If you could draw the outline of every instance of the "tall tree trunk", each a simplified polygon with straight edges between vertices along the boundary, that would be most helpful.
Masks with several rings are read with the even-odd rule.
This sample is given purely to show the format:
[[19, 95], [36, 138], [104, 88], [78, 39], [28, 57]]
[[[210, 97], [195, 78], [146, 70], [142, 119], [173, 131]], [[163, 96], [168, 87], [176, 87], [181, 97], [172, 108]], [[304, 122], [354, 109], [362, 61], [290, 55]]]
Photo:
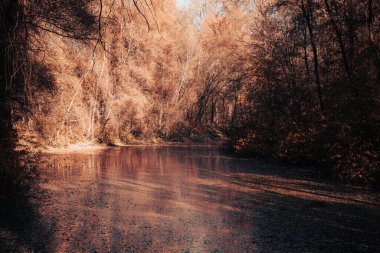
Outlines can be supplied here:
[[25, 46], [25, 42], [18, 37], [21, 31], [18, 25], [19, 18], [22, 18], [22, 11], [19, 6], [19, 2], [14, 0], [4, 1], [0, 5], [0, 153], [11, 151], [14, 149], [17, 136], [12, 123], [12, 96], [15, 91], [20, 90], [19, 86], [24, 84], [20, 70], [22, 66], [20, 62], [25, 59], [20, 59], [23, 55], [23, 50]]
[[373, 20], [373, 2], [372, 0], [368, 0], [368, 15], [367, 19], [368, 35], [370, 44], [372, 44], [372, 30], [371, 28]]
[[12, 110], [13, 103], [12, 98], [15, 92], [19, 90], [23, 82], [21, 71], [22, 65], [19, 64], [25, 59], [22, 58], [25, 41], [20, 39], [19, 36], [22, 30], [18, 26], [18, 19], [22, 17], [22, 10], [19, 9], [19, 2], [14, 0], [2, 0], [0, 3], [0, 159], [1, 163], [0, 170], [0, 199], [8, 193], [11, 187], [13, 178], [16, 169], [20, 169], [19, 156], [19, 152], [15, 151], [18, 136], [16, 130], [14, 129], [12, 119], [13, 119]]
[[304, 29], [304, 59], [306, 72], [308, 81], [310, 81], [310, 71], [309, 62], [307, 54], [307, 49], [308, 45], [307, 40], [307, 26], [305, 26]]
[[348, 58], [341, 31], [340, 31], [335, 19], [330, 5], [328, 1], [329, 0], [324, 0], [325, 6], [334, 30], [337, 38], [340, 49], [343, 65], [344, 63], [344, 68], [350, 83], [351, 89], [357, 98], [359, 96], [358, 91], [354, 86], [352, 74], [352, 70], [349, 63]]
[[312, 47], [313, 57], [314, 68], [315, 78], [317, 88], [317, 92], [318, 96], [320, 109], [323, 115], [325, 112], [325, 108], [320, 78], [319, 69], [318, 51], [317, 48], [315, 41], [313, 27], [313, 22], [312, 7], [310, 1], [311, 0], [308, 0], [308, 6], [307, 11], [305, 5], [304, 0], [302, 0], [301, 5], [304, 17], [306, 21], [309, 32], [310, 42]]

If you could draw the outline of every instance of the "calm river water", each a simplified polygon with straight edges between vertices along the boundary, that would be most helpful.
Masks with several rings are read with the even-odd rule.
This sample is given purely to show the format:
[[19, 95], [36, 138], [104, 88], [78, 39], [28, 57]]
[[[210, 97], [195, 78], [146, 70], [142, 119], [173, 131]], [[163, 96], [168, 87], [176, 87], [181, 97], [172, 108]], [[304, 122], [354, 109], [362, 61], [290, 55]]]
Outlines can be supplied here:
[[91, 154], [43, 155], [41, 181], [37, 196], [32, 199], [34, 214], [14, 231], [0, 230], [0, 235], [6, 239], [3, 250], [46, 252], [375, 252], [380, 249], [380, 210], [378, 195], [363, 188], [338, 185], [321, 181], [312, 170], [297, 170], [252, 160], [236, 159], [223, 155], [216, 147], [144, 146], [105, 149]]

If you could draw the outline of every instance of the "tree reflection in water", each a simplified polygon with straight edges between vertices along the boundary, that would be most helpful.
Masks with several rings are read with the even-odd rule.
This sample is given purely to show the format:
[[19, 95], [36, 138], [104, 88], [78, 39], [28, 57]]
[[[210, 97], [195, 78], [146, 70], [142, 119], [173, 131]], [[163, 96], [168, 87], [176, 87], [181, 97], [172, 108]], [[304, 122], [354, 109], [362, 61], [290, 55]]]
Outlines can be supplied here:
[[[375, 195], [364, 189], [327, 183], [317, 180], [310, 170], [303, 172], [250, 160], [241, 160], [223, 156], [215, 147], [147, 147], [141, 146], [104, 150], [94, 154], [79, 154], [47, 155], [43, 157], [45, 166], [42, 176], [45, 180], [41, 185], [50, 198], [44, 198], [38, 211], [54, 236], [50, 239], [40, 241], [48, 252], [86, 251], [117, 252], [121, 251], [202, 252], [272, 252], [307, 251], [316, 252], [373, 251], [380, 246], [378, 241], [380, 220], [379, 203]], [[31, 227], [31, 234], [40, 234], [39, 229]]]

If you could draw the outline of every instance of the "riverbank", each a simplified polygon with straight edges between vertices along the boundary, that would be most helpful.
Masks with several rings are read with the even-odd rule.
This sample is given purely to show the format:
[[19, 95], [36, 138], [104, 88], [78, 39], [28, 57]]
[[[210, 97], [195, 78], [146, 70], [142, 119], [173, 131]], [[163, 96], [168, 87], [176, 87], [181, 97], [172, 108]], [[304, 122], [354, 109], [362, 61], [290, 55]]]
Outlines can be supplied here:
[[129, 143], [125, 143], [119, 142], [110, 144], [110, 145], [94, 142], [79, 142], [67, 145], [63, 147], [58, 147], [46, 146], [48, 147], [38, 149], [38, 152], [46, 154], [56, 154], [79, 153], [96, 153], [96, 152], [111, 148], [129, 147], [138, 146], [221, 146], [225, 144], [225, 140], [215, 141], [201, 141], [203, 142], [187, 141], [182, 142], [164, 141], [160, 140], [160, 141], [154, 140], [156, 141], [138, 141]]

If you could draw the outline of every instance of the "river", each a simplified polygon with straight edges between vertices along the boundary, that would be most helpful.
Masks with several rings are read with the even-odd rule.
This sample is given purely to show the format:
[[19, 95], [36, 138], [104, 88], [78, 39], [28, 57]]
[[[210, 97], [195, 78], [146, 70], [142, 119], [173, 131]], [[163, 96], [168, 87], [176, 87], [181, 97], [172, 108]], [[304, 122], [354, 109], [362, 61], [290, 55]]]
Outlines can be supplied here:
[[38, 193], [31, 200], [33, 213], [14, 230], [0, 229], [0, 235], [7, 240], [2, 243], [4, 252], [13, 248], [17, 251], [33, 252], [354, 252], [374, 252], [380, 249], [380, 208], [378, 194], [365, 188], [338, 184], [320, 179], [313, 169], [292, 169], [272, 163], [246, 159], [239, 159], [224, 155], [216, 146], [133, 146], [119, 148], [112, 148], [90, 153], [43, 155]]

